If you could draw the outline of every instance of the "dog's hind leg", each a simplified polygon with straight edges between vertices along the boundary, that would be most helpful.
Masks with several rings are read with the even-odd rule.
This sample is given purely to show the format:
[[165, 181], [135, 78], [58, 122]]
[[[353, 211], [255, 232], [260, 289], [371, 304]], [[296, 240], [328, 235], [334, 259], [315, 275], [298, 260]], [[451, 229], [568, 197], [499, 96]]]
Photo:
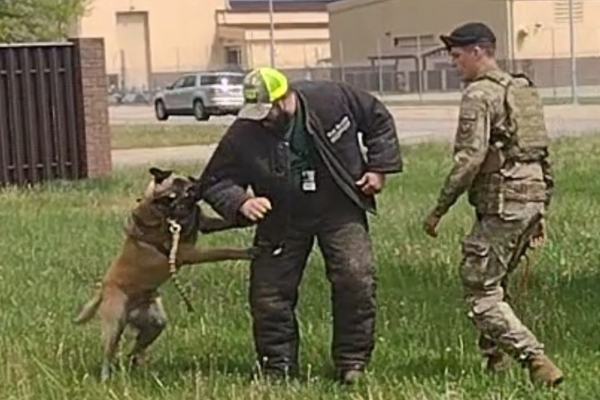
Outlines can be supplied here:
[[100, 310], [104, 348], [104, 356], [101, 375], [102, 382], [106, 382], [110, 378], [113, 360], [118, 348], [120, 339], [124, 330], [126, 322], [126, 309], [127, 297], [121, 290], [114, 289], [106, 292], [104, 300], [101, 306]]
[[167, 324], [167, 316], [159, 296], [150, 303], [136, 308], [128, 314], [128, 322], [138, 330], [138, 334], [134, 345], [128, 356], [134, 366], [141, 364], [145, 354], [146, 349], [158, 338], [165, 328]]

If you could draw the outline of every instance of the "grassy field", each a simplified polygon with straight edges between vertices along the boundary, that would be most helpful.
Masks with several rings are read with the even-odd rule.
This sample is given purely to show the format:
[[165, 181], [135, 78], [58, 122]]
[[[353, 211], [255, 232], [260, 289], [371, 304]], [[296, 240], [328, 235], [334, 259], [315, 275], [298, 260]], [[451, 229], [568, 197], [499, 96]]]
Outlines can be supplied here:
[[[424, 145], [404, 149], [406, 173], [392, 178], [379, 200], [381, 216], [372, 219], [379, 275], [377, 346], [367, 379], [355, 387], [343, 388], [330, 381], [329, 342], [331, 333], [329, 289], [320, 255], [314, 252], [302, 284], [299, 317], [301, 322], [303, 379], [285, 385], [248, 381], [253, 355], [247, 297], [247, 262], [223, 263], [182, 271], [181, 280], [187, 284], [197, 312], [189, 315], [170, 282], [163, 289], [170, 325], [153, 349], [150, 365], [133, 373], [119, 372], [112, 383], [104, 387], [98, 380], [101, 357], [100, 330], [96, 319], [84, 327], [74, 327], [69, 322], [92, 292], [92, 285], [121, 246], [122, 222], [149, 177], [144, 169], [120, 170], [108, 179], [67, 184], [56, 183], [31, 191], [8, 190], [0, 195], [4, 235], [0, 244], [0, 332], [0, 399], [75, 399], [79, 400], [132, 399], [276, 399], [487, 399], [597, 399], [600, 391], [599, 333], [600, 283], [598, 273], [600, 242], [596, 234], [600, 217], [600, 138], [590, 138], [559, 141], [554, 146], [558, 189], [548, 224], [550, 237], [544, 248], [533, 255], [528, 286], [515, 305], [520, 316], [537, 333], [566, 374], [565, 386], [554, 392], [532, 390], [525, 371], [516, 365], [505, 376], [486, 376], [475, 346], [476, 333], [465, 316], [458, 279], [459, 239], [470, 228], [470, 211], [463, 199], [441, 223], [439, 239], [430, 239], [421, 231], [421, 222], [434, 200], [450, 161], [448, 146]], [[235, 244], [244, 246], [250, 243], [251, 230], [204, 236], [203, 244]], [[199, 165], [178, 165], [179, 170], [196, 174]], [[521, 284], [521, 273], [514, 275], [515, 288]]]
[[152, 148], [168, 146], [205, 145], [216, 143], [225, 131], [225, 127], [209, 124], [171, 125], [149, 124], [145, 125], [133, 124], [115, 124], [110, 126], [111, 132], [111, 144], [113, 149]]

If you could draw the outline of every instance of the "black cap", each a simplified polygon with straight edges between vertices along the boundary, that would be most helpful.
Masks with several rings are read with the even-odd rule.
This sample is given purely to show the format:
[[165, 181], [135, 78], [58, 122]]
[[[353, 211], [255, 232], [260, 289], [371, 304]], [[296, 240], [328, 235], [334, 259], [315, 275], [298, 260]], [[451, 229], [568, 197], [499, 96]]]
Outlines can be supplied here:
[[461, 47], [485, 42], [494, 44], [496, 42], [496, 38], [492, 30], [488, 26], [483, 23], [477, 22], [471, 22], [460, 26], [453, 30], [450, 35], [440, 35], [440, 39], [448, 49], [451, 47]]

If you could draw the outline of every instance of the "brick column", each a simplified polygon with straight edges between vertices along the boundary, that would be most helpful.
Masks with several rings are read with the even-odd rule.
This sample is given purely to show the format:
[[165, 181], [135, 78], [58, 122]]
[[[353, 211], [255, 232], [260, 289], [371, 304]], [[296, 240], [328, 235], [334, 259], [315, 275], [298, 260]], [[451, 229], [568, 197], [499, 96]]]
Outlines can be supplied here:
[[85, 135], [85, 147], [86, 175], [89, 179], [108, 175], [112, 169], [111, 144], [108, 109], [107, 77], [106, 73], [104, 40], [100, 38], [77, 38], [70, 41], [74, 44], [74, 64], [80, 85], [79, 89], [81, 96], [79, 100], [83, 102], [83, 115], [81, 120]]

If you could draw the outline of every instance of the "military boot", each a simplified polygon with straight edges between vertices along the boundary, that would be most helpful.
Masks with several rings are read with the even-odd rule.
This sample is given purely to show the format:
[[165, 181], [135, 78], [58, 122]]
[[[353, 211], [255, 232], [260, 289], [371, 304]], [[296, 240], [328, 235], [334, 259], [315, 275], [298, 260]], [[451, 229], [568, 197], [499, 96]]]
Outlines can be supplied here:
[[502, 372], [506, 370], [510, 367], [511, 359], [507, 354], [501, 351], [498, 351], [486, 357], [487, 358], [486, 370], [491, 373], [497, 373]]
[[506, 370], [510, 365], [511, 359], [505, 352], [501, 350], [493, 340], [488, 338], [486, 335], [482, 334], [479, 336], [478, 343], [479, 348], [482, 352], [483, 356], [487, 359], [486, 370], [491, 373], [497, 373]]
[[525, 365], [528, 367], [531, 381], [537, 385], [542, 385], [551, 387], [555, 387], [563, 381], [563, 373], [547, 356], [543, 354], [533, 355], [528, 358]]

